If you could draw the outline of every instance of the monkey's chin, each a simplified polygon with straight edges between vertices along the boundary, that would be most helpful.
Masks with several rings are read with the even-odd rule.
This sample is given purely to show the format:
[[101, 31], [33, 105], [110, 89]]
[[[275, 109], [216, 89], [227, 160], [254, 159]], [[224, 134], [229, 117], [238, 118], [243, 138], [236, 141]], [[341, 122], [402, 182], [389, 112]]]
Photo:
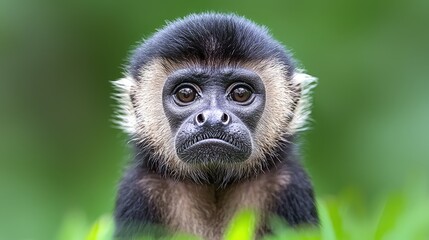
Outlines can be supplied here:
[[236, 163], [245, 161], [249, 157], [251, 153], [250, 149], [246, 147], [240, 148], [230, 143], [223, 140], [217, 139], [205, 139], [195, 143], [184, 150], [176, 152], [181, 160], [187, 163], [196, 164], [215, 164]]

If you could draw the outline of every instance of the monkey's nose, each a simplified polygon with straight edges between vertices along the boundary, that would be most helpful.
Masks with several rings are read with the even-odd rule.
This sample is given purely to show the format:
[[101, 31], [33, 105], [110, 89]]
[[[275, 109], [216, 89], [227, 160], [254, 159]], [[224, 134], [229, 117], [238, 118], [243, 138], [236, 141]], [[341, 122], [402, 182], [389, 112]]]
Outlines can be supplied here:
[[209, 126], [224, 125], [228, 125], [230, 122], [230, 116], [226, 113], [220, 110], [206, 110], [196, 115], [195, 120], [196, 124], [199, 126], [207, 125]]

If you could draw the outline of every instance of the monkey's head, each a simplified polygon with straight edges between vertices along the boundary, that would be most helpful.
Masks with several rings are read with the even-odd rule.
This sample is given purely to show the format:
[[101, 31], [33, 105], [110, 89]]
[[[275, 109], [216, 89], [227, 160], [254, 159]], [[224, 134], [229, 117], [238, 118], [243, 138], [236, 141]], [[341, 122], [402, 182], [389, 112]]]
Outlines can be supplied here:
[[169, 24], [144, 42], [133, 52], [125, 77], [114, 83], [118, 88], [121, 107], [118, 122], [142, 150], [151, 154], [144, 160], [158, 173], [182, 179], [187, 178], [200, 182], [213, 182], [222, 183], [256, 174], [270, 164], [267, 156], [273, 155], [289, 137], [294, 135], [303, 127], [308, 115], [308, 93], [315, 79], [296, 68], [294, 62], [284, 47], [271, 37], [266, 29], [235, 15], [213, 14], [192, 15]]

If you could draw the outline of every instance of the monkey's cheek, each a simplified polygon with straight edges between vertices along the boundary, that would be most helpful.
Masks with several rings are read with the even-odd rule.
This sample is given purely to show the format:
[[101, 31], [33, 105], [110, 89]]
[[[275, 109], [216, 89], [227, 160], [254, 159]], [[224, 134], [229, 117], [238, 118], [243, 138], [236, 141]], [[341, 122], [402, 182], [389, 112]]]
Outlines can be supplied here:
[[249, 158], [251, 152], [251, 148], [244, 142], [240, 148], [232, 144], [222, 140], [216, 139], [207, 139], [198, 142], [189, 147], [185, 150], [177, 151], [179, 158], [183, 161], [187, 163], [194, 164], [200, 164], [209, 163], [216, 164], [229, 163], [233, 163], [242, 162]]

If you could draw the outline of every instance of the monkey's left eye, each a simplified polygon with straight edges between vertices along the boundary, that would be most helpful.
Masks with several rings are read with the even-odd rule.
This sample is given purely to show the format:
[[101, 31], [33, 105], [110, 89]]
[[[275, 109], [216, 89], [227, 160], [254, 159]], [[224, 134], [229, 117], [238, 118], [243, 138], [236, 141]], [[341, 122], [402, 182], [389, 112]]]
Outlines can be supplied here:
[[196, 99], [197, 95], [197, 92], [193, 87], [189, 86], [185, 86], [176, 90], [175, 97], [176, 101], [180, 104], [188, 104], [192, 102]]
[[249, 87], [242, 85], [237, 85], [239, 86], [235, 86], [230, 93], [230, 96], [233, 101], [240, 103], [245, 103], [249, 101], [252, 97], [253, 96], [253, 92]]

